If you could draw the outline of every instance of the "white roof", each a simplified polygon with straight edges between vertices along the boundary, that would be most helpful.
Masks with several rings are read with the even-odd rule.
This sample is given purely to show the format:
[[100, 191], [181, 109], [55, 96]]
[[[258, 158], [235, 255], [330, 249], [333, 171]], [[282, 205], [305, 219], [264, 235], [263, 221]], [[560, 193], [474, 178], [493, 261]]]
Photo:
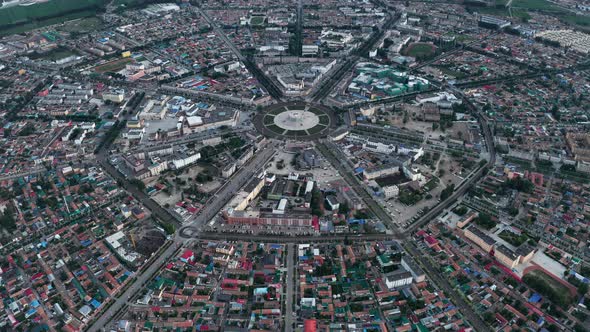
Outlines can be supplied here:
[[187, 117], [187, 122], [189, 126], [197, 126], [202, 124], [203, 122], [201, 117], [197, 116], [189, 116], [191, 117]]

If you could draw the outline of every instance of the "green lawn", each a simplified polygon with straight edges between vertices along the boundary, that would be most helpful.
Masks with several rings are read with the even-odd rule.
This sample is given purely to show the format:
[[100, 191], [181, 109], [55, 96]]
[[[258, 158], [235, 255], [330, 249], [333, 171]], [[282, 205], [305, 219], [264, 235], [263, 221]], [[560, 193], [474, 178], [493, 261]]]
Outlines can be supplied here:
[[310, 135], [318, 133], [325, 129], [328, 126], [322, 125], [316, 125], [316, 126], [309, 129], [307, 131]]
[[277, 115], [285, 111], [286, 110], [282, 107], [278, 107], [278, 108], [272, 110], [268, 112], [268, 114], [273, 115]]
[[270, 125], [274, 123], [274, 116], [270, 115], [265, 115], [263, 119], [263, 124], [266, 125]]
[[330, 122], [329, 116], [324, 114], [319, 116], [319, 123], [323, 125], [328, 125]]
[[276, 125], [273, 124], [271, 125], [266, 126], [266, 128], [273, 132], [277, 133], [278, 134], [283, 134], [283, 133], [285, 130], [281, 128]]
[[262, 25], [264, 22], [265, 18], [262, 16], [255, 16], [253, 17], [252, 17], [250, 22], [252, 26], [253, 25]]

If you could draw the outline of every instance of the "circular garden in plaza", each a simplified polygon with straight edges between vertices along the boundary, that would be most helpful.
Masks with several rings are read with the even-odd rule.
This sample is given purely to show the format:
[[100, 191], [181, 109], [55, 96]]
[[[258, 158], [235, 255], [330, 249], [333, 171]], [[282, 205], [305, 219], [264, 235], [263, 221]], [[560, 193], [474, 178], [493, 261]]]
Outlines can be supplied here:
[[290, 102], [272, 105], [258, 113], [254, 119], [254, 125], [263, 135], [276, 138], [282, 138], [306, 140], [316, 139], [327, 135], [331, 129], [336, 125], [336, 120], [334, 114], [331, 109], [322, 105], [312, 104], [300, 102]]

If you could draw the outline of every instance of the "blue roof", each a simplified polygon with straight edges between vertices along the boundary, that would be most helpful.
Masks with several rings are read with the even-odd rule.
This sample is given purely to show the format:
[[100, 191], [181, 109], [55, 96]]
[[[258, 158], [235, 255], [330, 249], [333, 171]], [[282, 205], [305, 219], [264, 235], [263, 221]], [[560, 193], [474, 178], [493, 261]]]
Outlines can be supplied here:
[[366, 222], [366, 220], [364, 219], [355, 219], [351, 218], [350, 220], [349, 218], [347, 222], [350, 224], [365, 224]]
[[536, 303], [540, 302], [542, 298], [540, 294], [536, 293], [535, 293], [527, 300], [532, 303]]
[[90, 303], [95, 309], [99, 308], [101, 304], [101, 302], [100, 302], [95, 299], [93, 299]]
[[26, 317], [29, 317], [35, 314], [36, 313], [36, 309], [30, 309], [28, 312], [27, 310]]

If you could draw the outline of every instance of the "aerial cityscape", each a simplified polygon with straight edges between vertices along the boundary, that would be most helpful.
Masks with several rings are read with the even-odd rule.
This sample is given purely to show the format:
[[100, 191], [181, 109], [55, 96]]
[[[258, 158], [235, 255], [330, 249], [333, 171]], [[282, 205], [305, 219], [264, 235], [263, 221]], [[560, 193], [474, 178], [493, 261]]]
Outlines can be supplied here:
[[590, 332], [590, 0], [0, 0], [0, 331], [135, 331], [302, 331], [462, 331]]

